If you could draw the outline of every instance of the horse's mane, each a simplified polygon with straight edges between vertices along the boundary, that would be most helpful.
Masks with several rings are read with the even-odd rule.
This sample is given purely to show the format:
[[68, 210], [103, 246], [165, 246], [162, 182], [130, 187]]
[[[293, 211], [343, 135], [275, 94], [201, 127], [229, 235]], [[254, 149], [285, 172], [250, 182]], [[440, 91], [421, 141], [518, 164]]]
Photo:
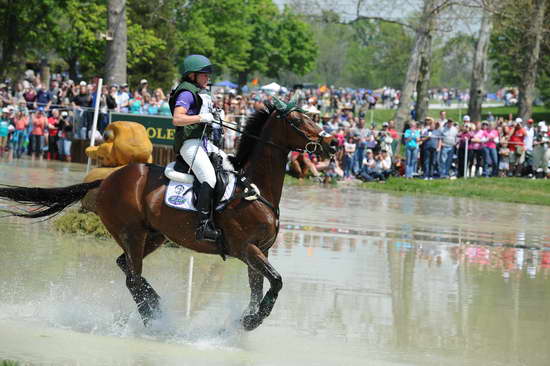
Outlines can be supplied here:
[[264, 108], [253, 113], [246, 121], [246, 125], [240, 138], [235, 158], [233, 161], [236, 171], [242, 169], [250, 157], [250, 155], [258, 142], [258, 140], [247, 135], [251, 135], [260, 137], [262, 129], [272, 112], [276, 109], [274, 105], [266, 103]]

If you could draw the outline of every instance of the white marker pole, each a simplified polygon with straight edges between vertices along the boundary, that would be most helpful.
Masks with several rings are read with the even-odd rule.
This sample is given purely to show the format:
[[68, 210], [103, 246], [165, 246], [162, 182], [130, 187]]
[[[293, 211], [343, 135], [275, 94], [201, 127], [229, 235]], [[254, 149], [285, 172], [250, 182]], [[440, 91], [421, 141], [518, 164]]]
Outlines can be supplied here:
[[[97, 124], [99, 112], [99, 108], [101, 95], [102, 85], [102, 79], [101, 77], [98, 81], [96, 96], [94, 109], [94, 113], [92, 129], [91, 133], [90, 146], [94, 146], [95, 144], [95, 133], [97, 129]], [[90, 168], [91, 163], [91, 159], [89, 156], [87, 162], [87, 167], [86, 172], [88, 172]]]
[[190, 317], [191, 306], [191, 302], [192, 288], [193, 274], [194, 258], [192, 255], [190, 258], [189, 265], [188, 280], [187, 301], [186, 313], [186, 317]]

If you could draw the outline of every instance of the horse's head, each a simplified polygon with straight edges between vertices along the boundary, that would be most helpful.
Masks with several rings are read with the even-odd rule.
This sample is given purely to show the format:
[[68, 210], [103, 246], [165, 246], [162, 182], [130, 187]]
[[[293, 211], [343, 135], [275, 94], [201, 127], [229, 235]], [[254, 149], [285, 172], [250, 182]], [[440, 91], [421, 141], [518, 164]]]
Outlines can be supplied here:
[[281, 120], [286, 124], [285, 129], [284, 144], [288, 149], [296, 151], [302, 151], [319, 154], [324, 158], [332, 157], [336, 152], [337, 141], [335, 137], [325, 131], [306, 115], [306, 112], [297, 106], [295, 101], [291, 101], [286, 103], [274, 97], [274, 104], [275, 108], [274, 115], [275, 118]]

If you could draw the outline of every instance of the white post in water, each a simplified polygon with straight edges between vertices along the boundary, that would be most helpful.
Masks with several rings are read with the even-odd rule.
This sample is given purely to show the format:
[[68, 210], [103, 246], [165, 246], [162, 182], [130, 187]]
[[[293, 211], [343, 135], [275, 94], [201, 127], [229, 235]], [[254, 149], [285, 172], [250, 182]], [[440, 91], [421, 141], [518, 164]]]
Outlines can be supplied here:
[[[95, 133], [97, 129], [97, 124], [99, 112], [99, 108], [101, 95], [102, 85], [102, 79], [101, 77], [98, 81], [96, 95], [94, 110], [94, 113], [93, 122], [90, 140], [90, 146], [94, 146], [95, 144]], [[91, 164], [91, 159], [92, 158], [88, 157], [87, 164], [86, 172], [88, 172]]]
[[188, 280], [187, 301], [186, 313], [186, 317], [190, 317], [191, 306], [191, 302], [192, 288], [193, 274], [194, 258], [192, 255], [190, 258], [189, 265]]

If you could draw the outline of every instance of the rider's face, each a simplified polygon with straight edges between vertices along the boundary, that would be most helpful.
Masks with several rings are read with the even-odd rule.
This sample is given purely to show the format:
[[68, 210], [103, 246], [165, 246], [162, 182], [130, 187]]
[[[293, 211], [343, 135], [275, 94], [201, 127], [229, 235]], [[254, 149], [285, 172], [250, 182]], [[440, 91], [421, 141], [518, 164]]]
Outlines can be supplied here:
[[196, 73], [195, 76], [196, 80], [195, 80], [198, 85], [203, 89], [207, 87], [209, 80], [209, 76], [211, 76], [207, 73]]

